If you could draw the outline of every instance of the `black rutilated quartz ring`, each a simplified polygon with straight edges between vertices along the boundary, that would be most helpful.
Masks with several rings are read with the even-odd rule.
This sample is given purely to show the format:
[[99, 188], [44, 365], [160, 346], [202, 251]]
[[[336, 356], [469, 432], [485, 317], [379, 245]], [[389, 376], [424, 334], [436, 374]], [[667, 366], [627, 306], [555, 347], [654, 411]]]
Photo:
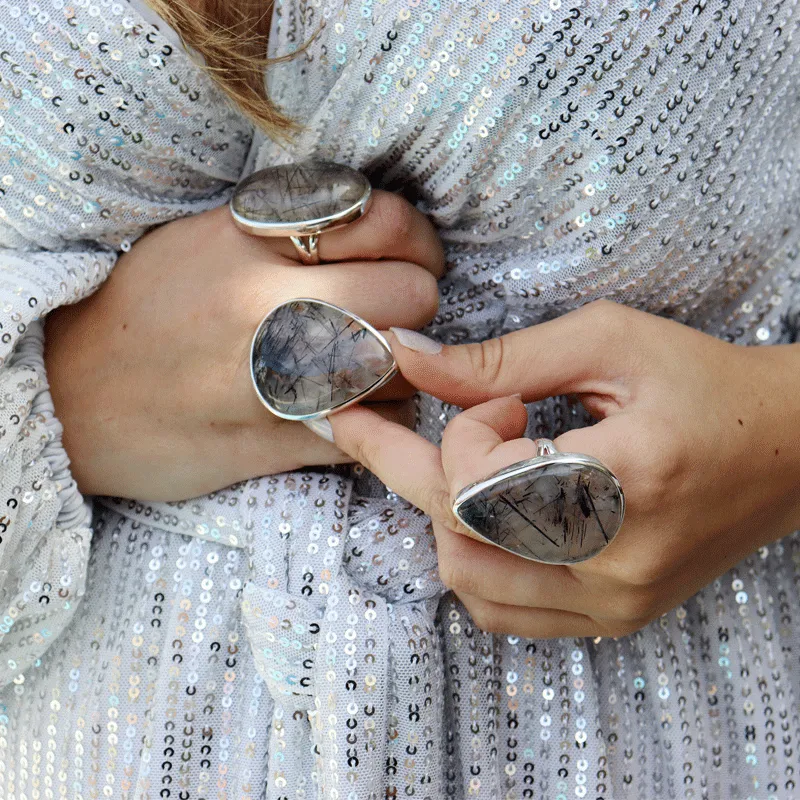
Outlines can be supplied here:
[[300, 421], [319, 419], [362, 400], [389, 381], [398, 370], [389, 345], [382, 334], [361, 318], [339, 307], [317, 299], [299, 298], [287, 301], [268, 313], [256, 330], [251, 346], [251, 376], [259, 398], [272, 413], [284, 419]]
[[241, 181], [234, 191], [230, 204], [230, 209], [234, 222], [239, 228], [252, 235], [290, 238], [294, 245], [300, 261], [305, 264], [316, 264], [320, 261], [317, 246], [319, 236], [353, 222], [366, 213], [371, 197], [371, 187], [367, 177], [351, 167], [326, 161], [307, 160], [300, 162], [266, 168], [258, 171]]
[[585, 454], [558, 452], [550, 440], [538, 439], [537, 457], [513, 464], [461, 490], [454, 501], [453, 513], [470, 530], [488, 542], [530, 560], [555, 564], [578, 563], [594, 556], [610, 544], [622, 525], [625, 503], [622, 488], [616, 476], [598, 460]]

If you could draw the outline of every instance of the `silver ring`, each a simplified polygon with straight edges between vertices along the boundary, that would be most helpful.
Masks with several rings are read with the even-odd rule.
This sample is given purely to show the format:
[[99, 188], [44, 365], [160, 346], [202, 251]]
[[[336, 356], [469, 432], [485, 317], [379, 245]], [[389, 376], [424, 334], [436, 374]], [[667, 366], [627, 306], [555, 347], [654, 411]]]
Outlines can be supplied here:
[[257, 328], [251, 344], [251, 377], [260, 400], [273, 414], [284, 419], [300, 421], [319, 419], [362, 400], [388, 382], [397, 373], [397, 366], [389, 344], [379, 331], [358, 316], [330, 303], [310, 298], [296, 298], [281, 304], [267, 314]]
[[320, 235], [342, 227], [358, 219], [367, 211], [371, 196], [371, 187], [367, 177], [351, 167], [326, 161], [307, 160], [301, 162], [266, 168], [252, 174], [236, 187], [230, 202], [231, 214], [237, 226], [251, 235], [271, 237], [288, 237], [294, 245], [300, 261], [305, 264], [319, 264], [318, 240]]
[[619, 530], [624, 517], [625, 501], [621, 484], [612, 471], [598, 460], [585, 454], [560, 453], [550, 439], [536, 439], [537, 456], [511, 465], [461, 490], [453, 503], [453, 513], [465, 526], [488, 542], [530, 560], [556, 564], [576, 563], [592, 557], [609, 545]]

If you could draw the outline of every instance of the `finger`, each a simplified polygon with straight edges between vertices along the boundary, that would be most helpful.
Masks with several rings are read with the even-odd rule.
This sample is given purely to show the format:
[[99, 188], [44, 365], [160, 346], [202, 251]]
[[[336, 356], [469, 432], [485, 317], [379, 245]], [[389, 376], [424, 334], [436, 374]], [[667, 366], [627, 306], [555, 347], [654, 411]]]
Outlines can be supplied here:
[[472, 539], [437, 525], [436, 536], [440, 577], [443, 583], [458, 594], [463, 593], [489, 601], [515, 606], [583, 612], [597, 604], [568, 566], [544, 564], [529, 561], [485, 542]]
[[612, 470], [618, 477], [630, 472], [629, 464], [630, 456], [635, 450], [637, 439], [648, 433], [642, 431], [640, 425], [632, 421], [630, 414], [621, 414], [605, 419], [591, 426], [569, 430], [557, 437], [553, 442], [559, 452], [566, 453], [580, 453], [595, 457]]
[[[384, 402], [394, 400], [406, 400], [412, 398], [416, 393], [416, 388], [411, 385], [403, 376], [398, 373], [390, 382], [377, 390], [369, 396], [369, 403], [380, 402]], [[369, 405], [365, 401], [363, 405]]]
[[[646, 498], [653, 498], [651, 465], [664, 447], [663, 442], [667, 440], [668, 432], [658, 432], [659, 421], [648, 421], [646, 415], [623, 412], [588, 427], [568, 431], [555, 439], [554, 443], [559, 452], [585, 454], [597, 459], [614, 473], [621, 485], [625, 498], [625, 515], [623, 524], [610, 546], [590, 559], [570, 566], [578, 576], [600, 575], [619, 580], [629, 571], [629, 565], [640, 563], [642, 542], [648, 538], [647, 529], [662, 527], [663, 505], [660, 501], [652, 508]], [[641, 461], [643, 453], [647, 461]]]
[[552, 610], [542, 608], [528, 609], [489, 601], [466, 594], [457, 593], [458, 597], [469, 612], [476, 626], [485, 632], [518, 636], [526, 638], [574, 638], [607, 636], [606, 628], [586, 614]]
[[[290, 455], [289, 462], [283, 469], [288, 470], [304, 467], [348, 463], [352, 463], [354, 459], [333, 443], [318, 435], [301, 423], [293, 422], [285, 422], [288, 432], [286, 442], [286, 452]], [[370, 412], [388, 424], [395, 425], [403, 429], [410, 428], [414, 421], [414, 405], [407, 401], [375, 403], [370, 405]]]
[[490, 399], [521, 392], [524, 401], [529, 402], [561, 394], [590, 395], [607, 399], [607, 413], [612, 413], [628, 399], [630, 392], [628, 376], [636, 373], [631, 367], [639, 356], [634, 349], [637, 342], [647, 340], [650, 335], [643, 327], [666, 322], [634, 310], [601, 301], [532, 327], [483, 342], [439, 348], [432, 345], [428, 348], [418, 334], [396, 331], [390, 333], [390, 341], [401, 372], [418, 388], [443, 400], [464, 407], [470, 407]]
[[401, 426], [406, 429], [412, 429], [415, 421], [415, 406], [413, 402], [407, 399], [403, 400], [378, 402], [373, 401], [371, 397], [369, 402], [364, 404], [365, 408], [379, 415], [384, 421]]
[[411, 431], [383, 419], [366, 407], [352, 406], [329, 417], [336, 445], [356, 461], [364, 465], [397, 494], [426, 512], [435, 520], [450, 524], [453, 520], [450, 508], [450, 498], [442, 466], [440, 449]]
[[[442, 463], [452, 497], [471, 484], [486, 479], [500, 470], [538, 455], [536, 441], [520, 437], [526, 426], [527, 414], [519, 396], [488, 401], [461, 413], [448, 423], [442, 436]], [[641, 426], [631, 426], [626, 414], [618, 414], [587, 428], [569, 431], [554, 442], [558, 450], [593, 456], [610, 468], [622, 482], [624, 492], [630, 487], [636, 497], [636, 479], [628, 480], [634, 472], [629, 463], [631, 429], [641, 433]], [[606, 555], [608, 551], [573, 567], [579, 574], [593, 573], [599, 569], [614, 571], [614, 565], [623, 563], [629, 551], [618, 543], [623, 540], [618, 536], [612, 554]], [[636, 526], [638, 511], [634, 500], [626, 527], [626, 541], [635, 547], [636, 537], [630, 535], [632, 526]], [[484, 542], [483, 538], [465, 528], [465, 535]]]
[[526, 409], [519, 396], [500, 398], [481, 404], [459, 414], [447, 424], [442, 437], [442, 463], [453, 497], [466, 486], [484, 478], [500, 469], [516, 462], [534, 457], [537, 449], [533, 440], [518, 438], [524, 435], [528, 419]]
[[[412, 262], [425, 268], [431, 274], [439, 278], [444, 272], [445, 257], [440, 237], [427, 217], [399, 195], [374, 189], [369, 207], [364, 215], [356, 221], [336, 230], [321, 234], [318, 241], [318, 251], [322, 262], [387, 259]], [[281, 254], [296, 260], [297, 252], [289, 239], [275, 239], [276, 247]]]
[[385, 328], [399, 323], [392, 321], [402, 319], [409, 328], [416, 328], [425, 326], [437, 314], [439, 298], [435, 278], [428, 272], [415, 264], [404, 262], [385, 262], [378, 265], [366, 262], [347, 262], [336, 265], [305, 267], [301, 270], [290, 268], [283, 270], [278, 278], [259, 290], [253, 304], [259, 321], [273, 306], [293, 298], [304, 297], [320, 299], [341, 307], [361, 317], [377, 328]]

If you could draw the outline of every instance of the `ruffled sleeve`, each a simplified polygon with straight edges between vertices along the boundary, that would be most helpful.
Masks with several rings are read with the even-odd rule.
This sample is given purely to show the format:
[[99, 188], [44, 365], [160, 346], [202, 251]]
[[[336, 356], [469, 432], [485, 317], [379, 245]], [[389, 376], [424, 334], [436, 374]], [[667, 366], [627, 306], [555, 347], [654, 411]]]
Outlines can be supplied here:
[[161, 24], [157, 25], [125, 2], [104, 4], [72, 3], [29, 4], [0, 11], [0, 37], [6, 49], [0, 61], [0, 685], [23, 679], [22, 673], [42, 655], [75, 613], [83, 593], [90, 540], [90, 508], [72, 480], [44, 370], [42, 318], [54, 308], [80, 300], [102, 284], [122, 251], [152, 226], [219, 206], [227, 200], [231, 187], [238, 179], [250, 148], [253, 128]]
[[55, 415], [44, 366], [44, 336], [41, 318], [48, 310], [87, 296], [108, 276], [117, 256], [106, 251], [53, 253], [16, 251], [0, 248], [0, 687], [13, 680], [36, 661], [74, 616], [84, 589], [90, 539], [90, 506], [81, 496], [69, 470], [69, 461], [61, 442], [61, 426]]

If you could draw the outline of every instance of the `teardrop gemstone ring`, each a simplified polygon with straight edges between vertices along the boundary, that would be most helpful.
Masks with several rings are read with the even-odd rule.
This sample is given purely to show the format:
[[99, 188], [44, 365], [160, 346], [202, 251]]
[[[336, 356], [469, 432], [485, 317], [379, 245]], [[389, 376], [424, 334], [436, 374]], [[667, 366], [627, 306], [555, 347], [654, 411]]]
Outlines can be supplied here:
[[461, 490], [453, 502], [453, 514], [470, 530], [488, 542], [525, 558], [546, 563], [567, 564], [583, 561], [594, 556], [607, 547], [619, 531], [624, 515], [625, 502], [621, 484], [612, 471], [595, 458], [584, 454], [559, 452], [551, 440], [537, 439], [537, 457], [511, 465]]
[[256, 330], [251, 347], [251, 376], [257, 393], [262, 402], [273, 414], [288, 420], [305, 421], [319, 419], [364, 399], [389, 381], [397, 373], [397, 366], [388, 343], [381, 333], [360, 317], [334, 305], [317, 299], [299, 298], [282, 303], [267, 314]]

